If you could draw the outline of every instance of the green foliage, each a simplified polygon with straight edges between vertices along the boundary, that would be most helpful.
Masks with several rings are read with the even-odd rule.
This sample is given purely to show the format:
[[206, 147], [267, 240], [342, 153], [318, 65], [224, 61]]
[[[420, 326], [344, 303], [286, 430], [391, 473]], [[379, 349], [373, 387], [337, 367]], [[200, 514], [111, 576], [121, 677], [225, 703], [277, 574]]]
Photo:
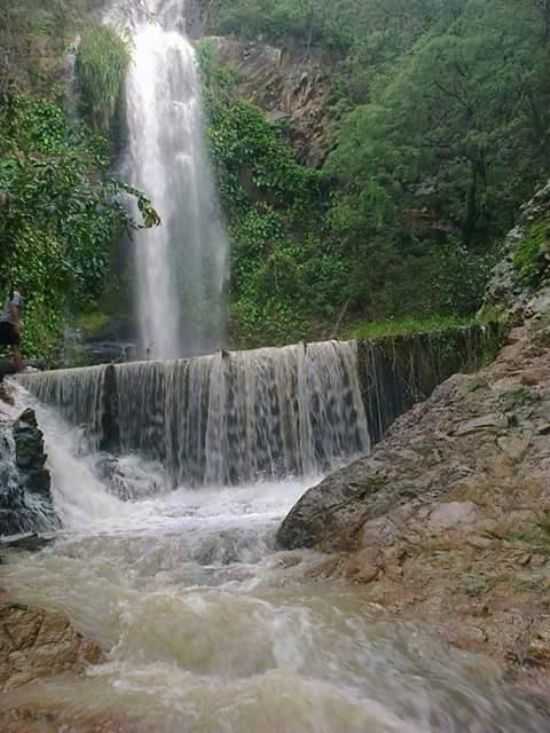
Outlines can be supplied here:
[[439, 332], [443, 332], [453, 329], [471, 327], [476, 321], [472, 318], [461, 318], [454, 316], [441, 316], [435, 315], [424, 319], [420, 318], [405, 318], [374, 322], [366, 322], [355, 324], [346, 332], [345, 337], [354, 339], [365, 340]]
[[0, 0], [0, 47], [3, 51], [0, 55], [0, 93], [6, 92], [9, 86], [22, 93], [33, 93], [51, 98], [62, 97], [64, 92], [64, 68], [67, 47], [77, 33], [89, 24], [89, 11], [101, 6], [101, 0], [5, 0]]
[[548, 83], [549, 50], [540, 37], [540, 20], [535, 3], [510, 4], [495, 0], [465, 0], [455, 4], [454, 13], [436, 15], [409, 50], [406, 43], [391, 65], [381, 63], [373, 68], [369, 103], [355, 107], [343, 122], [327, 169], [340, 180], [342, 191], [336, 205], [361, 206], [355, 222], [355, 231], [372, 225], [371, 209], [363, 203], [364, 191], [375, 185], [385, 194], [386, 225], [401, 239], [421, 234], [423, 238], [439, 239], [444, 232], [454, 232], [469, 248], [500, 236], [511, 224], [515, 207], [528, 197], [550, 163], [548, 141], [550, 87]]
[[[260, 138], [274, 130], [236, 98], [236, 77], [216, 63], [212, 46], [208, 51], [208, 98], [212, 113], [212, 140], [225, 207], [235, 236], [234, 295], [239, 300], [246, 289], [248, 310], [259, 321], [268, 316], [257, 304], [264, 288], [292, 282], [294, 296], [289, 308], [326, 334], [332, 332], [337, 321], [398, 319], [408, 315], [421, 319], [434, 315], [468, 317], [479, 309], [488, 275], [499, 255], [497, 244], [511, 225], [518, 207], [546, 175], [550, 159], [549, 135], [550, 121], [550, 14], [535, 0], [512, 4], [499, 0], [326, 0], [237, 0], [231, 3], [214, 2], [211, 17], [214, 31], [268, 40], [295, 48], [328, 50], [337, 61], [331, 102], [334, 119], [334, 146], [323, 170], [315, 173], [318, 196], [305, 196], [300, 207], [294, 207], [293, 178], [303, 183], [305, 176], [294, 160], [286, 171], [280, 151], [286, 140], [279, 135], [277, 151]], [[304, 281], [308, 262], [296, 256], [296, 251], [318, 263], [323, 255], [329, 259], [333, 288], [324, 278], [316, 297]], [[281, 177], [262, 189], [262, 168], [271, 173], [280, 164]], [[312, 308], [297, 307], [303, 292]], [[275, 277], [283, 264], [289, 275]], [[255, 200], [253, 217], [249, 213], [251, 198]], [[307, 232], [316, 245], [305, 244]]]
[[80, 86], [83, 114], [93, 128], [108, 134], [112, 126], [126, 72], [131, 59], [130, 44], [111, 27], [104, 25], [91, 25], [82, 35], [78, 49], [76, 65]]
[[540, 280], [544, 271], [548, 265], [545, 256], [550, 243], [550, 220], [543, 220], [529, 224], [526, 235], [520, 244], [514, 256], [513, 263], [521, 281], [528, 285], [536, 286]]
[[347, 265], [322, 236], [323, 214], [327, 207], [321, 173], [298, 164], [282, 130], [268, 122], [258, 108], [235, 95], [236, 75], [218, 64], [211, 44], [202, 44], [199, 51], [209, 116], [208, 136], [222, 202], [228, 222], [232, 243], [232, 334], [234, 342], [242, 346], [283, 343], [306, 337], [323, 324], [336, 318], [335, 313], [347, 276]]
[[[349, 52], [359, 45], [368, 43], [369, 56], [373, 57], [378, 50], [379, 55], [389, 56], [390, 51], [388, 46], [394, 48], [406, 42], [411, 43], [435, 14], [445, 12], [439, 0], [234, 0], [230, 3], [219, 0], [214, 0], [212, 10], [214, 30], [219, 33], [234, 34], [250, 40], [262, 36], [273, 42], [300, 42], [308, 46], [317, 45], [339, 52]], [[447, 13], [455, 6], [454, 0], [449, 0]]]
[[95, 310], [91, 310], [80, 314], [77, 322], [80, 329], [87, 334], [94, 335], [101, 331], [109, 322], [108, 316], [103, 312]]
[[[59, 105], [32, 97], [5, 95], [0, 103], [0, 239], [3, 245], [0, 261], [0, 282], [4, 292], [15, 284], [23, 290], [27, 304], [25, 315], [25, 349], [28, 355], [46, 355], [53, 350], [60, 335], [66, 308], [87, 306], [99, 298], [103, 290], [112, 242], [123, 232], [139, 226], [149, 226], [158, 223], [158, 218], [147, 199], [126, 185], [107, 176], [108, 158], [104, 155], [108, 144], [82, 127], [71, 127]], [[122, 195], [135, 197], [143, 216], [143, 224], [137, 224], [128, 213]]]

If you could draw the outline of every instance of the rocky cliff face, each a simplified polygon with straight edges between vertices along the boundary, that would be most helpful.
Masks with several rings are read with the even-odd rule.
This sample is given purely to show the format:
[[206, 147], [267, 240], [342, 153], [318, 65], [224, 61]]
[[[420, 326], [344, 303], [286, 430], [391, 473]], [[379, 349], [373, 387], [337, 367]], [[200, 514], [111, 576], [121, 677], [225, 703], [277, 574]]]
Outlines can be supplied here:
[[320, 166], [324, 161], [328, 152], [330, 119], [329, 108], [330, 84], [326, 60], [304, 52], [278, 48], [259, 42], [245, 42], [224, 37], [211, 36], [206, 39], [215, 46], [219, 62], [232, 68], [237, 72], [239, 80], [238, 95], [262, 108], [271, 122], [285, 122], [288, 128], [289, 140], [296, 151], [297, 159], [304, 164], [315, 167]]
[[489, 317], [496, 315], [507, 317], [517, 324], [535, 315], [539, 318], [543, 318], [545, 313], [550, 314], [550, 182], [540, 190], [535, 195], [521, 210], [517, 225], [511, 230], [504, 242], [502, 258], [493, 271], [486, 293], [482, 313]]
[[329, 148], [330, 112], [329, 108], [330, 78], [335, 66], [333, 59], [312, 49], [270, 46], [260, 39], [253, 41], [243, 41], [230, 37], [212, 35], [210, 31], [215, 25], [215, 4], [210, 0], [190, 0], [186, 6], [186, 30], [190, 38], [208, 40], [215, 45], [220, 63], [231, 67], [237, 71], [240, 79], [238, 90], [239, 95], [260, 107], [273, 122], [287, 122], [290, 141], [296, 151], [298, 161], [317, 168], [324, 162]]

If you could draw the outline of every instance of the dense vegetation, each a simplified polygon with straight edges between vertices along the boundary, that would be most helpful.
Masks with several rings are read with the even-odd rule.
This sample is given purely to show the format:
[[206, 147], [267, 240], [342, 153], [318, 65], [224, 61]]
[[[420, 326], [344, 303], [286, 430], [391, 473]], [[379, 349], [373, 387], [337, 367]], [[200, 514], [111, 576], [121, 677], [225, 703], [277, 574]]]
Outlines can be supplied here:
[[[57, 1], [41, 6], [32, 0], [18, 3], [16, 8], [4, 0], [0, 0], [1, 38], [5, 51], [0, 78], [0, 283], [3, 295], [15, 285], [22, 289], [27, 303], [25, 310], [25, 351], [28, 356], [52, 356], [58, 344], [66, 317], [72, 310], [92, 307], [102, 294], [113, 248], [123, 232], [138, 226], [128, 214], [122, 198], [128, 195], [135, 196], [146, 226], [156, 224], [156, 214], [145, 197], [108, 175], [110, 144], [86, 125], [70, 119], [64, 109], [63, 52], [70, 37], [81, 24], [86, 24], [79, 61], [87, 91], [85, 111], [96, 128], [106, 131], [113, 113], [113, 106], [128, 58], [127, 47], [110, 32], [95, 28], [85, 21], [88, 4]], [[115, 69], [112, 62], [118, 58], [119, 64]]]
[[235, 77], [217, 64], [213, 47], [207, 42], [200, 46], [200, 60], [206, 87], [210, 124], [209, 134], [211, 151], [218, 175], [218, 185], [232, 240], [232, 337], [238, 344], [249, 345], [283, 342], [303, 337], [311, 329], [311, 319], [330, 314], [347, 277], [342, 260], [331, 252], [330, 242], [321, 239], [319, 229], [320, 213], [328, 204], [320, 172], [298, 164], [279, 130], [268, 123], [259, 109], [236, 96]]
[[[234, 312], [245, 333], [266, 334], [282, 340], [291, 335], [330, 334], [344, 311], [347, 319], [448, 316], [467, 316], [477, 311], [488, 272], [498, 253], [495, 246], [511, 225], [520, 205], [547, 176], [549, 167], [550, 63], [550, 3], [543, 0], [236, 0], [215, 5], [212, 24], [215, 32], [268, 41], [330, 55], [333, 84], [332, 112], [334, 123], [333, 147], [323, 168], [314, 172], [286, 162], [290, 151], [280, 130], [266, 122], [258, 111], [238, 98], [236, 82], [226, 70], [217, 68], [211, 52], [202, 51], [211, 115], [212, 146], [234, 244]], [[309, 196], [296, 196], [295, 181], [302, 181]]]
[[129, 42], [108, 26], [93, 25], [84, 30], [79, 43], [76, 61], [76, 69], [79, 82], [82, 113], [93, 128], [107, 134], [111, 132], [118, 106], [126, 72], [131, 59], [131, 50]]
[[[260, 110], [240, 96], [237, 73], [220, 65], [211, 44], [203, 41], [199, 50], [209, 121], [209, 141], [232, 243], [232, 341], [239, 346], [286, 342], [302, 338], [373, 332], [362, 323], [385, 320], [398, 324], [462, 322], [476, 312], [490, 267], [498, 255], [498, 244], [522, 203], [548, 174], [550, 159], [550, 1], [544, 0], [213, 0], [209, 5], [210, 31], [287, 46], [291, 52], [324, 60], [331, 83], [331, 145], [324, 163], [317, 170], [298, 163], [284, 122], [271, 123]], [[148, 201], [109, 176], [121, 86], [132, 51], [130, 43], [110, 29], [93, 24], [90, 13], [102, 0], [0, 0], [0, 287], [3, 293], [16, 281], [27, 292], [26, 353], [43, 355], [54, 350], [68, 311], [85, 310], [104, 320], [94, 309], [116, 278], [111, 263], [121, 232], [134, 227], [120, 196], [135, 195], [148, 226], [157, 221]], [[547, 224], [535, 226], [513, 262], [522, 281], [531, 284], [539, 277], [541, 252], [546, 253]], [[66, 112], [66, 51], [78, 33], [80, 42], [75, 58], [80, 87], [79, 119]]]

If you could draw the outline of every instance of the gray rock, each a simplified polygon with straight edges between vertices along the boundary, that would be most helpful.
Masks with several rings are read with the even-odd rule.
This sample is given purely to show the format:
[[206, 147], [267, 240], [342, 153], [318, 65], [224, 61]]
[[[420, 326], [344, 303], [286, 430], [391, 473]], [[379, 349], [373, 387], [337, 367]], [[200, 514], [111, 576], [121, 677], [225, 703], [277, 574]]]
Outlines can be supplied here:
[[546, 293], [543, 287], [538, 293], [534, 293], [533, 288], [522, 282], [514, 265], [514, 256], [527, 235], [530, 224], [547, 216], [550, 211], [550, 181], [540, 189], [531, 200], [523, 206], [517, 225], [510, 231], [504, 241], [502, 258], [493, 270], [484, 298], [484, 305], [480, 313], [489, 313], [495, 308], [508, 317], [512, 323], [521, 323], [525, 317], [529, 318], [538, 312], [548, 312], [548, 305], [550, 301], [550, 289], [546, 288]]
[[240, 96], [252, 102], [263, 110], [267, 118], [275, 123], [285, 121], [287, 125], [289, 140], [293, 146], [299, 161], [313, 167], [318, 167], [322, 165], [330, 149], [330, 134], [331, 119], [330, 96], [331, 91], [330, 70], [326, 58], [317, 57], [314, 48], [309, 51], [278, 48], [261, 42], [242, 41], [234, 38], [210, 36], [206, 39], [216, 47], [218, 60], [223, 64], [237, 70], [239, 79], [238, 92]]
[[430, 530], [438, 531], [444, 529], [450, 529], [475, 525], [480, 516], [480, 509], [472, 502], [448, 502], [439, 504], [434, 511], [430, 514], [429, 523]]
[[362, 459], [344, 470], [334, 473], [318, 485], [309, 490], [299, 501], [284, 520], [277, 534], [277, 545], [287, 549], [294, 549], [314, 546], [340, 536], [341, 533], [351, 531], [364, 518], [366, 498], [380, 489], [380, 483], [375, 476], [368, 476]]
[[37, 552], [52, 543], [55, 539], [55, 535], [42, 535], [35, 533], [26, 533], [0, 537], [0, 551], [5, 550], [15, 550], [31, 552]]
[[530, 441], [529, 437], [518, 435], [511, 435], [509, 436], [502, 436], [498, 439], [497, 443], [500, 449], [510, 457], [514, 461], [519, 462], [524, 458], [528, 450]]
[[37, 532], [55, 529], [61, 525], [55, 513], [51, 493], [51, 476], [45, 465], [47, 458], [44, 449], [43, 435], [38, 426], [34, 410], [25, 410], [15, 422], [5, 421], [0, 424], [0, 536], [8, 536], [20, 533]]
[[464, 436], [481, 431], [491, 430], [492, 431], [497, 431], [507, 428], [508, 422], [505, 416], [498, 414], [490, 414], [461, 423], [454, 433], [457, 436]]

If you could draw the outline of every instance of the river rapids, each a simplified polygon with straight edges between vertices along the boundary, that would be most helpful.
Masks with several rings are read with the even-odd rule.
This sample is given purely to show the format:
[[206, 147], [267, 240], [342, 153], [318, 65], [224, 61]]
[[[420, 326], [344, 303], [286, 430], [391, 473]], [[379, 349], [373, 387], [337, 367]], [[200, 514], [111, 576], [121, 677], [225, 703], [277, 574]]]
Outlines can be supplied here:
[[[79, 454], [79, 435], [48, 408], [35, 405], [46, 437], [56, 508], [65, 526], [54, 544], [38, 554], [10, 554], [2, 571], [2, 584], [16, 600], [67, 612], [81, 633], [99, 641], [107, 653], [107, 662], [92, 668], [81, 678], [60, 678], [8, 694], [11, 701], [61, 705], [79, 715], [123, 715], [161, 733], [506, 733], [547, 731], [549, 726], [519, 693], [508, 688], [495, 664], [484, 659], [448, 648], [423, 627], [389, 622], [363, 598], [360, 589], [335, 583], [307, 580], [308, 569], [320, 558], [314, 552], [277, 552], [273, 536], [282, 517], [313, 479], [254, 483], [240, 487], [163, 490], [163, 476], [157, 476], [157, 494], [135, 502], [122, 502], [97, 478], [96, 456]], [[154, 464], [142, 464], [142, 472], [154, 472]], [[31, 400], [21, 389], [18, 399]]]

